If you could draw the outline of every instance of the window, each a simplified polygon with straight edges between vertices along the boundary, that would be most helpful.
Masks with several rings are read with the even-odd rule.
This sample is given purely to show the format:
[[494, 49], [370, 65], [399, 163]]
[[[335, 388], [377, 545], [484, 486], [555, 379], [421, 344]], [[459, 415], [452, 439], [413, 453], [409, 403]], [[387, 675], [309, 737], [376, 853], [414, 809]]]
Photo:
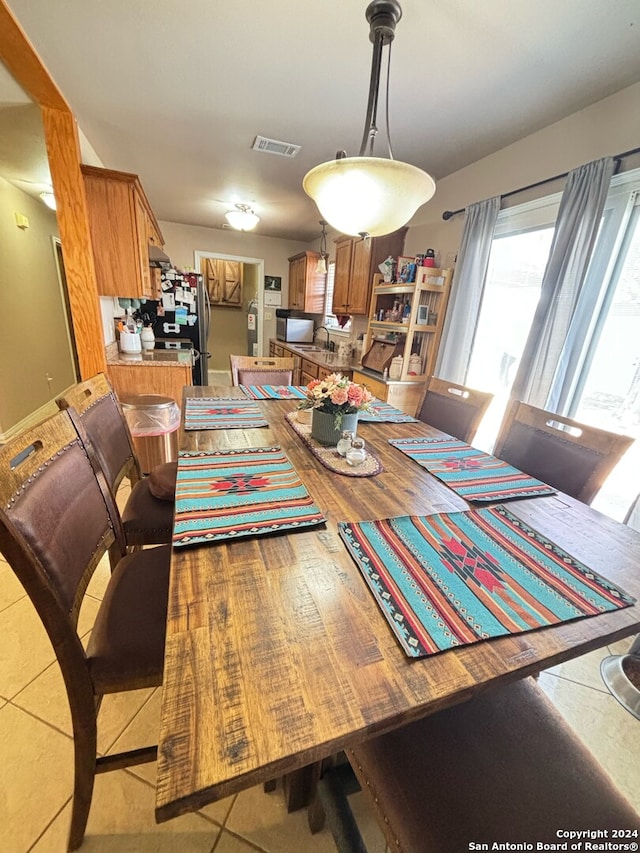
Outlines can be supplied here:
[[560, 196], [556, 194], [551, 197], [502, 211], [498, 216], [479, 316], [466, 379], [468, 385], [493, 393], [495, 397], [476, 437], [474, 444], [490, 452], [506, 407], [511, 388], [530, 328], [539, 297], [541, 284], [550, 249]]
[[330, 261], [327, 266], [327, 276], [324, 311], [324, 325], [329, 329], [347, 331], [351, 329], [351, 319], [349, 319], [345, 325], [340, 326], [336, 317], [332, 312], [332, 306], [335, 277], [335, 261]]
[[[597, 241], [579, 298], [589, 307], [579, 340], [573, 372], [562, 381], [559, 410], [575, 419], [611, 431], [628, 433], [640, 440], [640, 170], [613, 177]], [[479, 448], [490, 451], [496, 436], [534, 314], [550, 248], [560, 195], [500, 212], [492, 245], [489, 267], [466, 380], [467, 384], [494, 393], [495, 398], [474, 441]], [[640, 489], [636, 473], [640, 468], [640, 441], [636, 441], [595, 499], [593, 506], [620, 520]]]

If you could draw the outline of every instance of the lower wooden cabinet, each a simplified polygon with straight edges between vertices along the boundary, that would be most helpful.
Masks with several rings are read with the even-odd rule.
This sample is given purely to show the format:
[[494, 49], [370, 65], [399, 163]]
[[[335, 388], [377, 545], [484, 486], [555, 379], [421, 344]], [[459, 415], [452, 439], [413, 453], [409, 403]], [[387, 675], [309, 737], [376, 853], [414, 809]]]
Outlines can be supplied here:
[[375, 397], [394, 406], [407, 414], [415, 417], [421, 405], [426, 389], [426, 381], [411, 382], [377, 379], [368, 374], [355, 369], [352, 378], [354, 382], [364, 385]]
[[185, 385], [192, 385], [192, 370], [190, 365], [173, 365], [169, 367], [159, 367], [155, 365], [134, 364], [136, 365], [108, 365], [108, 372], [109, 379], [119, 400], [124, 397], [145, 394], [155, 394], [174, 399], [182, 407], [183, 389]]

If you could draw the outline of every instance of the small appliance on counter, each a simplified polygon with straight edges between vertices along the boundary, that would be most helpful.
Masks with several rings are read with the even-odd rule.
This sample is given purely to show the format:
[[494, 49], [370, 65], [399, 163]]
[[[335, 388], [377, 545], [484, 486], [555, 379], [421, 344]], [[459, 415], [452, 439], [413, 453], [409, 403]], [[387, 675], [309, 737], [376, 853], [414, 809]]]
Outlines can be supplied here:
[[314, 332], [314, 320], [291, 317], [289, 309], [276, 309], [276, 339], [283, 342], [300, 343], [312, 343]]

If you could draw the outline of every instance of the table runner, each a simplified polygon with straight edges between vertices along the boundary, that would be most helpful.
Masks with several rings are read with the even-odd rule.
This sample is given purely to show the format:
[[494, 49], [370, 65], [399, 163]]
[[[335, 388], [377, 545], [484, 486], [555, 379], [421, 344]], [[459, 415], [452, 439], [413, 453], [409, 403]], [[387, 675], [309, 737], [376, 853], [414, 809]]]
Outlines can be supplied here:
[[269, 533], [283, 529], [298, 529], [323, 523], [325, 519], [309, 494], [289, 460], [279, 446], [207, 452], [183, 452], [179, 454], [176, 484], [176, 504], [173, 537], [173, 546], [179, 546]]
[[269, 385], [243, 385], [239, 386], [244, 394], [251, 399], [306, 399], [305, 386], [282, 385], [281, 386]]
[[229, 399], [210, 397], [190, 397], [185, 400], [184, 421], [184, 430], [215, 429], [242, 428], [267, 427], [267, 422], [255, 402], [245, 399]]
[[382, 465], [377, 456], [370, 448], [366, 448], [367, 452], [367, 458], [361, 465], [354, 467], [349, 465], [345, 457], [340, 456], [335, 447], [328, 447], [321, 444], [311, 435], [311, 425], [297, 421], [297, 411], [285, 414], [285, 420], [298, 435], [308, 448], [325, 467], [344, 476], [359, 477], [368, 477], [376, 475], [384, 470]]
[[381, 422], [402, 423], [417, 422], [416, 418], [406, 413], [384, 401], [374, 399], [368, 411], [366, 410], [359, 413], [359, 422]]
[[422, 657], [441, 651], [495, 637], [529, 631], [533, 629], [630, 606], [635, 600], [512, 514], [506, 507], [498, 505], [492, 508], [431, 516], [408, 516], [358, 523], [338, 522], [339, 532], [407, 656]]
[[469, 502], [488, 502], [557, 494], [556, 490], [501, 460], [474, 448], [456, 438], [418, 438], [389, 439], [389, 443], [411, 458]]

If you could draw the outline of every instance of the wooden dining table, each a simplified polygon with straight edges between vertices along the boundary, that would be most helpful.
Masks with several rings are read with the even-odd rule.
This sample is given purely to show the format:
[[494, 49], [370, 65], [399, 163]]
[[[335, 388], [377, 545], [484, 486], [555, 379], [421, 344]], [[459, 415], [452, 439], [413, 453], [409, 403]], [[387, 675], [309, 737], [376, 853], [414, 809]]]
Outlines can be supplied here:
[[[173, 549], [172, 556], [157, 776], [156, 820], [164, 821], [255, 785], [281, 777], [299, 780], [317, 773], [318, 763], [348, 746], [465, 701], [498, 684], [517, 680], [640, 631], [640, 605], [467, 645], [417, 659], [406, 657], [337, 531], [337, 522], [469, 510], [462, 498], [387, 442], [392, 438], [441, 435], [424, 423], [359, 423], [358, 432], [384, 468], [374, 477], [348, 477], [324, 468], [284, 417], [297, 406], [293, 400], [260, 400], [257, 404], [268, 420], [268, 428], [181, 431], [181, 449], [201, 451], [279, 445], [326, 518], [326, 525], [289, 532]], [[517, 516], [635, 598], [640, 599], [640, 534], [561, 493], [553, 496], [510, 501], [509, 507]], [[237, 388], [189, 387], [184, 394], [203, 397], [241, 395]], [[291, 796], [290, 808], [304, 803]]]

